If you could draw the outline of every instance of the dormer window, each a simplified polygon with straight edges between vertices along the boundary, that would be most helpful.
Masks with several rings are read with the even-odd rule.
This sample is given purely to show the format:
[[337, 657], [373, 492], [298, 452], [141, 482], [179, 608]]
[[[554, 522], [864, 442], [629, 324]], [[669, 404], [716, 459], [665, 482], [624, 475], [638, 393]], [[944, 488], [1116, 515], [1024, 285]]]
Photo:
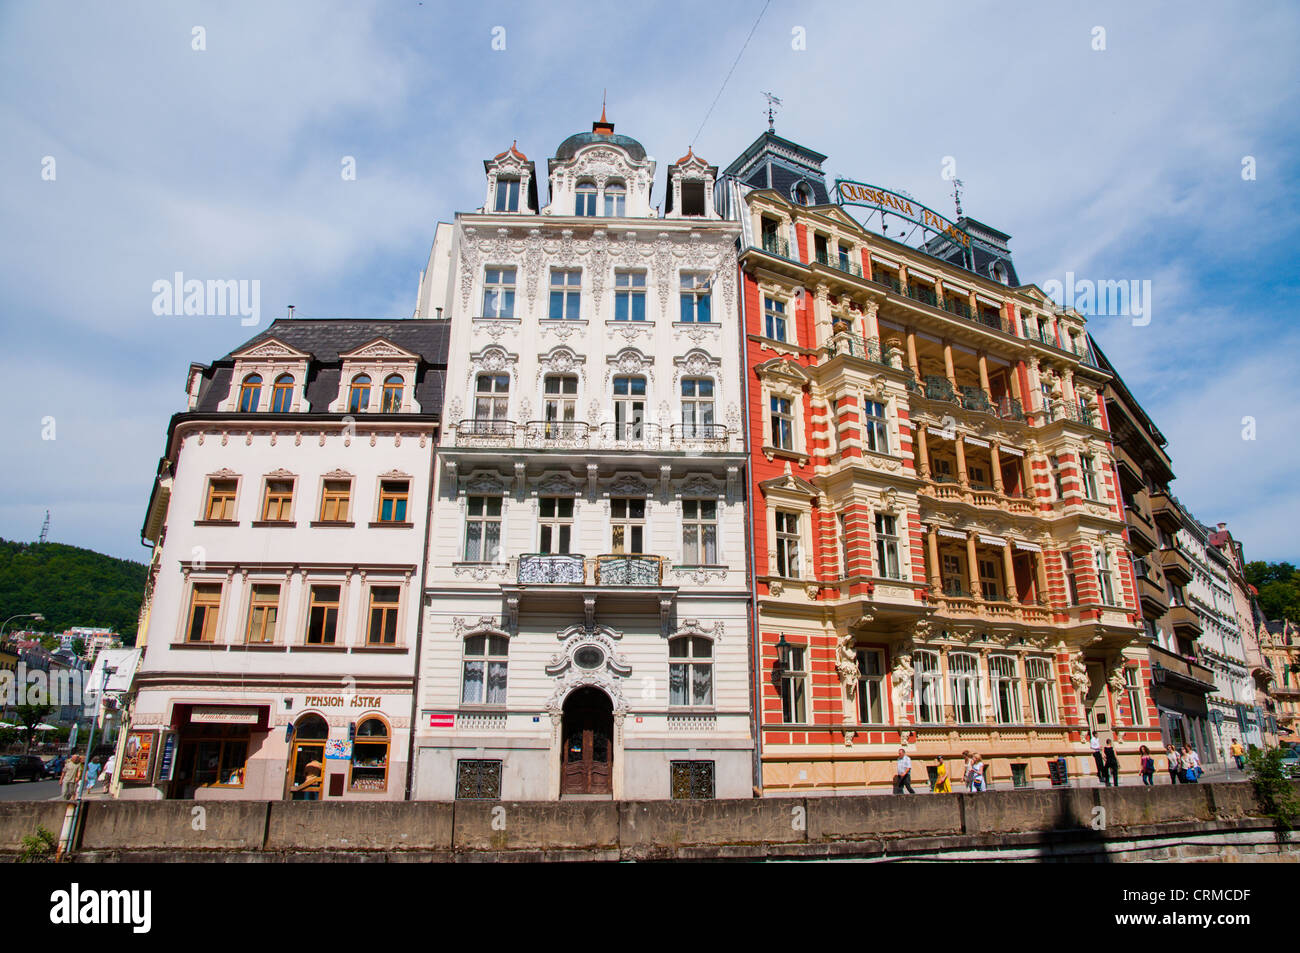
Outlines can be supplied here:
[[813, 204], [813, 191], [807, 182], [801, 180], [792, 187], [791, 192], [791, 196], [796, 203], [803, 206], [807, 206]]
[[371, 379], [368, 375], [362, 374], [353, 379], [349, 390], [348, 409], [349, 413], [363, 412], [369, 407]]
[[520, 179], [512, 177], [499, 177], [496, 182], [495, 201], [495, 212], [517, 212], [519, 208]]
[[681, 183], [682, 216], [703, 216], [705, 212], [705, 183], [700, 181], [691, 181]]
[[404, 380], [401, 375], [394, 374], [385, 379], [382, 393], [381, 412], [386, 413], [395, 413], [400, 411], [402, 404], [402, 397], [404, 385]]
[[590, 182], [578, 183], [576, 190], [575, 216], [595, 217], [596, 213], [596, 186]]
[[256, 373], [246, 376], [241, 386], [239, 404], [239, 411], [246, 413], [257, 412], [259, 406], [262, 377]]
[[272, 413], [288, 413], [292, 405], [294, 378], [288, 373], [277, 378], [273, 387], [272, 400]]
[[604, 217], [625, 217], [626, 189], [621, 183], [612, 183], [605, 186], [604, 197]]

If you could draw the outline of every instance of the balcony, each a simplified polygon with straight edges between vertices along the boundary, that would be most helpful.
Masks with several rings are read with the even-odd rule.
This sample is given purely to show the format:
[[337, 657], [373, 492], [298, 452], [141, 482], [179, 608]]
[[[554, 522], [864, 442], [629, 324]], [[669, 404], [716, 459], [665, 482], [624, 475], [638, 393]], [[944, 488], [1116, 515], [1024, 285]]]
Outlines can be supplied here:
[[1169, 533], [1176, 533], [1182, 526], [1181, 514], [1171, 495], [1166, 491], [1159, 491], [1151, 494], [1150, 499], [1152, 517], [1157, 525]]
[[661, 430], [660, 425], [641, 421], [619, 423], [611, 422], [601, 424], [599, 430], [601, 449], [626, 450], [656, 450], [661, 448]]
[[859, 278], [862, 278], [862, 270], [860, 265], [856, 264], [849, 258], [832, 258], [824, 252], [818, 252], [815, 257], [817, 263]]
[[1145, 574], [1137, 576], [1138, 595], [1141, 605], [1143, 615], [1153, 620], [1162, 616], [1169, 610], [1169, 599], [1166, 590]]
[[1190, 640], [1194, 640], [1200, 637], [1203, 631], [1202, 625], [1198, 616], [1190, 607], [1180, 604], [1170, 605], [1168, 613], [1170, 622], [1176, 636]]
[[580, 554], [524, 554], [518, 558], [517, 581], [520, 585], [581, 585], [585, 583], [585, 557]]
[[575, 421], [530, 421], [524, 425], [523, 439], [528, 447], [580, 449], [588, 446], [590, 427], [588, 423]]
[[1007, 395], [995, 399], [986, 391], [976, 385], [963, 385], [955, 389], [950, 381], [942, 375], [925, 375], [923, 384], [917, 385], [914, 378], [909, 375], [908, 386], [909, 390], [929, 400], [953, 404], [965, 410], [988, 415], [1007, 421], [1023, 423], [1026, 419], [1021, 402]]
[[597, 586], [658, 586], [662, 584], [663, 560], [660, 556], [633, 554], [606, 554], [595, 558], [595, 581]]
[[707, 451], [721, 451], [726, 449], [729, 441], [729, 433], [726, 425], [713, 423], [672, 424], [669, 438], [672, 449], [697, 449]]
[[1166, 577], [1176, 585], [1186, 585], [1191, 582], [1193, 575], [1192, 567], [1184, 554], [1175, 547], [1160, 548], [1155, 552], [1154, 557], [1161, 567]]
[[789, 242], [785, 239], [773, 233], [764, 233], [761, 237], [761, 246], [763, 251], [767, 253], [791, 260], [795, 260], [791, 257]]
[[865, 338], [846, 332], [836, 332], [824, 347], [829, 356], [846, 356], [856, 358], [882, 366], [890, 366], [885, 359], [879, 340], [874, 338]]
[[1157, 548], [1158, 542], [1152, 522], [1141, 510], [1135, 501], [1134, 505], [1125, 507], [1131, 546], [1138, 555], [1145, 557]]
[[1211, 692], [1217, 688], [1212, 670], [1197, 662], [1195, 658], [1179, 656], [1156, 645], [1151, 645], [1148, 649], [1152, 672], [1152, 679], [1156, 684], [1165, 686], [1175, 691], [1188, 691], [1200, 694]]
[[456, 427], [456, 446], [509, 447], [515, 444], [517, 425], [515, 421], [496, 419], [466, 419], [459, 422]]

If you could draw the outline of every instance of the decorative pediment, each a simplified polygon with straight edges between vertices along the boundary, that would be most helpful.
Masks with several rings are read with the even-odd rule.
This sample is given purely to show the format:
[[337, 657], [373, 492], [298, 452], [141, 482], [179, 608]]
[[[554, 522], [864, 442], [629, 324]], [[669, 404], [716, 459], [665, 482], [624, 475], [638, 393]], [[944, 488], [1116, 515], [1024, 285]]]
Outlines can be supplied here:
[[640, 476], [632, 474], [625, 474], [617, 477], [607, 488], [608, 495], [612, 497], [629, 497], [650, 496], [653, 488]]
[[471, 367], [476, 371], [495, 373], [508, 372], [511, 366], [517, 363], [517, 355], [509, 353], [499, 346], [491, 345], [470, 356]]
[[718, 377], [720, 373], [721, 361], [717, 358], [712, 357], [708, 352], [700, 348], [693, 348], [685, 354], [674, 358], [675, 371], [673, 385], [682, 377], [707, 376]]
[[344, 360], [390, 360], [406, 362], [419, 361], [419, 356], [381, 337], [373, 340], [352, 351], [340, 354], [340, 358]]
[[312, 354], [297, 349], [275, 338], [269, 338], [243, 350], [234, 353], [232, 357], [236, 360], [264, 360], [297, 362], [312, 359]]
[[394, 469], [379, 475], [379, 479], [411, 479], [411, 475], [396, 469]]
[[537, 377], [539, 381], [544, 374], [574, 374], [578, 376], [585, 382], [585, 356], [576, 354], [572, 349], [566, 346], [561, 345], [552, 348], [548, 353], [538, 355]]
[[765, 495], [781, 494], [800, 497], [817, 498], [820, 492], [813, 484], [793, 474], [787, 461], [784, 473], [779, 477], [760, 482], [759, 486]]
[[709, 498], [722, 497], [725, 492], [725, 486], [719, 481], [705, 475], [697, 475], [684, 481], [679, 490], [680, 497], [693, 498], [705, 497]]
[[510, 638], [511, 634], [499, 625], [496, 619], [491, 616], [481, 616], [476, 620], [470, 620], [460, 617], [453, 617], [451, 625], [454, 638], [462, 639], [477, 635], [486, 635]]
[[537, 496], [578, 496], [581, 492], [581, 484], [569, 475], [560, 473], [546, 474], [541, 481], [536, 484], [534, 488]]
[[336, 469], [323, 475], [323, 479], [352, 479], [354, 475], [342, 469]]
[[811, 377], [803, 367], [796, 362], [785, 358], [774, 358], [755, 367], [755, 371], [760, 378], [766, 381], [779, 381], [801, 387], [811, 382]]
[[266, 474], [266, 478], [271, 479], [291, 479], [296, 478], [297, 475], [283, 468], [277, 468], [279, 469]]
[[239, 477], [239, 474], [228, 468], [222, 468], [221, 470], [208, 474], [207, 476], [212, 479], [235, 479]]
[[669, 639], [687, 636], [702, 637], [718, 643], [722, 640], [725, 629], [724, 622], [716, 621], [711, 627], [707, 628], [694, 618], [689, 618], [681, 621], [674, 632], [669, 634]]
[[470, 475], [465, 481], [462, 487], [463, 492], [468, 495], [505, 495], [509, 489], [508, 481], [496, 474], [482, 473], [476, 473]]

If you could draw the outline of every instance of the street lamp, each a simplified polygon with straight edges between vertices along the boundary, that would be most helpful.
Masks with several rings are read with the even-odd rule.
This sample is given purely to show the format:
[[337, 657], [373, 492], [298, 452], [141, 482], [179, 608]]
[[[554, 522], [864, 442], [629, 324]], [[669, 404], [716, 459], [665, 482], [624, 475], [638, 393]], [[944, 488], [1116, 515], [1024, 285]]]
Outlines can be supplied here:
[[790, 661], [790, 655], [792, 646], [786, 639], [784, 633], [781, 633], [780, 638], [776, 646], [778, 655], [776, 666], [778, 674], [783, 674], [789, 669]]
[[83, 769], [78, 785], [77, 799], [67, 843], [70, 848], [75, 841], [82, 811], [86, 782], [86, 770], [89, 765], [94, 742], [96, 728], [103, 711], [109, 683], [117, 671], [117, 667], [105, 664], [95, 715], [89, 730]]
[[4, 630], [10, 622], [20, 618], [32, 618], [37, 621], [45, 621], [45, 617], [40, 613], [24, 613], [17, 614], [4, 621], [0, 626], [0, 643], [2, 643], [4, 638]]

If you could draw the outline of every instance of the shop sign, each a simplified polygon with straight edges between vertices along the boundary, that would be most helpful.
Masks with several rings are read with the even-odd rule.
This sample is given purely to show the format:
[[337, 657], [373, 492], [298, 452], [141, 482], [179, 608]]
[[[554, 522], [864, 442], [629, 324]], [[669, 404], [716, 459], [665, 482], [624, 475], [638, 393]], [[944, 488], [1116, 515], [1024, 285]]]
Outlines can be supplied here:
[[173, 732], [168, 732], [164, 740], [159, 764], [158, 781], [171, 781], [172, 775], [177, 738], [177, 734]]
[[919, 225], [928, 230], [945, 236], [966, 249], [970, 248], [971, 240], [968, 233], [952, 222], [930, 209], [899, 193], [858, 182], [837, 179], [836, 185], [840, 203], [858, 205], [873, 208], [883, 213], [893, 214]]
[[147, 730], [132, 730], [128, 734], [124, 749], [122, 765], [119, 771], [119, 776], [123, 781], [142, 782], [148, 781], [150, 764], [156, 738], [158, 732]]
[[202, 724], [228, 724], [253, 725], [258, 723], [260, 709], [252, 707], [230, 707], [196, 706], [191, 710], [190, 719], [191, 723]]
[[304, 705], [309, 708], [382, 708], [382, 696], [356, 695], [350, 698], [342, 695], [307, 695], [304, 701]]
[[352, 741], [345, 739], [328, 739], [325, 745], [325, 756], [327, 760], [351, 760], [352, 754]]

